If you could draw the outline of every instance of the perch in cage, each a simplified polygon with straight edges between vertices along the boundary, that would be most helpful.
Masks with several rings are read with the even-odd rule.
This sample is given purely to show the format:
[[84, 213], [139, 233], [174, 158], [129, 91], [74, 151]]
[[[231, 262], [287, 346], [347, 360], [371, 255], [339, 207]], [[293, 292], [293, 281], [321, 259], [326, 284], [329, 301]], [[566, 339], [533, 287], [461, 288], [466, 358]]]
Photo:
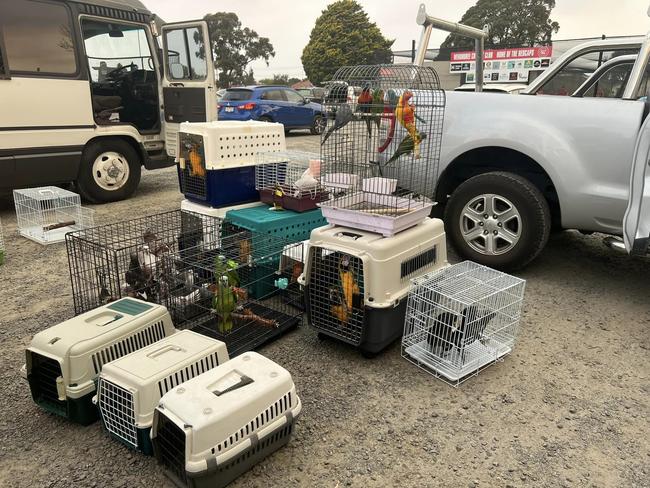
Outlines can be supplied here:
[[524, 294], [525, 281], [492, 269], [467, 261], [449, 267], [440, 271], [414, 279], [409, 298], [402, 347], [403, 356], [423, 369], [452, 384], [456, 385], [511, 352], [514, 346], [518, 331]]
[[323, 227], [313, 231], [309, 242], [308, 261], [304, 274], [305, 299], [309, 323], [321, 334], [335, 338], [358, 347], [364, 355], [371, 356], [377, 354], [402, 335], [407, 297], [411, 278], [436, 270], [446, 265], [446, 244], [443, 223], [436, 219], [426, 219], [421, 223], [390, 238], [385, 238], [375, 233], [336, 226]]
[[97, 409], [92, 403], [96, 381], [104, 365], [121, 357], [173, 334], [176, 330], [165, 307], [129, 298], [125, 298], [109, 305], [101, 307], [49, 328], [35, 335], [26, 352], [26, 363], [23, 367], [23, 373], [28, 381], [33, 399], [37, 405], [50, 412], [65, 417], [74, 422], [86, 425], [97, 419]]
[[96, 401], [102, 422], [110, 435], [131, 448], [149, 455], [153, 454], [150, 438], [150, 433], [154, 411], [161, 398], [166, 392], [179, 385], [228, 361], [229, 357], [225, 343], [188, 331], [180, 331], [151, 345], [117, 359], [105, 365], [99, 377]]
[[224, 487], [266, 457], [289, 442], [297, 418], [301, 412], [302, 405], [289, 372], [277, 364], [254, 352], [248, 352], [171, 390], [163, 396], [155, 412], [151, 436], [157, 461], [163, 466], [165, 474], [179, 487]]
[[4, 264], [6, 255], [5, 257], [6, 250], [4, 242], [2, 224], [1, 219], [0, 222], [0, 266]]
[[286, 151], [271, 153], [259, 153], [256, 159], [257, 163], [255, 170], [256, 187], [259, 192], [261, 201], [273, 205], [276, 210], [286, 209], [300, 212], [315, 209], [320, 202], [326, 199], [327, 194], [320, 185], [320, 158], [318, 154], [295, 151]]
[[171, 255], [177, 252], [183, 253], [190, 248], [219, 240], [222, 221], [217, 218], [185, 211], [176, 210], [73, 232], [66, 236], [66, 241], [75, 313], [81, 313], [122, 297], [128, 296], [163, 305], [174, 287], [182, 287], [183, 283], [166, 281], [172, 275], [167, 269], [171, 264]]
[[330, 191], [331, 198], [321, 204], [323, 214], [330, 223], [363, 229], [389, 236], [415, 225], [429, 215], [438, 173], [444, 113], [446, 100], [434, 68], [408, 65], [376, 65], [346, 67], [340, 68], [334, 76], [338, 83], [333, 89], [360, 87], [360, 94], [356, 101], [340, 96], [326, 96], [324, 105], [329, 121], [321, 141], [321, 186]]
[[187, 199], [217, 208], [241, 204], [259, 200], [259, 195], [255, 187], [255, 156], [260, 153], [284, 151], [286, 147], [283, 124], [254, 121], [215, 121], [203, 123], [181, 123], [178, 139], [177, 158], [180, 189]]
[[[268, 236], [257, 236], [247, 230], [222, 237], [215, 245], [197, 247], [175, 257], [172, 272], [186, 284], [169, 295], [168, 306], [176, 325], [183, 329], [190, 329], [225, 342], [232, 357], [245, 351], [254, 349], [299, 325], [302, 320], [299, 291], [291, 286], [297, 279], [292, 266], [282, 270], [279, 266], [286, 241]], [[301, 247], [302, 243], [295, 243], [293, 247]]]
[[19, 232], [22, 236], [42, 244], [49, 244], [63, 241], [66, 233], [92, 227], [94, 223], [94, 211], [81, 206], [80, 195], [57, 187], [45, 187], [14, 190], [13, 195]]

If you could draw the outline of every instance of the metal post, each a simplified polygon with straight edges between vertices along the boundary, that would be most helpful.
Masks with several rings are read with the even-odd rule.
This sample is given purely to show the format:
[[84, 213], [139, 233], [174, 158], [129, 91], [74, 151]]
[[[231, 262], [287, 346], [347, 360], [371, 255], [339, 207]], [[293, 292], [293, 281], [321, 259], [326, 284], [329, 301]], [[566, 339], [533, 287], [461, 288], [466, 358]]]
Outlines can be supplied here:
[[480, 38], [475, 40], [476, 61], [475, 70], [475, 92], [483, 92], [484, 76], [484, 39]]
[[411, 61], [412, 63], [415, 61], [416, 49], [416, 41], [414, 40], [412, 40], [411, 55]]

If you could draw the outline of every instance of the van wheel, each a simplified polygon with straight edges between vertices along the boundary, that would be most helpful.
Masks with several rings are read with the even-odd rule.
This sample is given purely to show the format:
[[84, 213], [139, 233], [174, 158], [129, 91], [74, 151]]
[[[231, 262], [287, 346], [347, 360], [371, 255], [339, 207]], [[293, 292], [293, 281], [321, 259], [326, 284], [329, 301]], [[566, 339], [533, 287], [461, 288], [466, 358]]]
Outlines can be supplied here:
[[504, 172], [490, 172], [473, 177], [463, 183], [454, 191], [446, 205], [444, 218], [446, 230], [455, 249], [462, 257], [490, 267], [506, 270], [515, 270], [523, 267], [535, 258], [545, 246], [549, 237], [551, 222], [549, 206], [541, 192], [526, 179], [515, 174]]
[[140, 181], [141, 175], [141, 159], [132, 146], [123, 140], [115, 139], [100, 140], [89, 143], [84, 150], [76, 184], [80, 194], [85, 199], [94, 203], [103, 203], [123, 200], [133, 195]]

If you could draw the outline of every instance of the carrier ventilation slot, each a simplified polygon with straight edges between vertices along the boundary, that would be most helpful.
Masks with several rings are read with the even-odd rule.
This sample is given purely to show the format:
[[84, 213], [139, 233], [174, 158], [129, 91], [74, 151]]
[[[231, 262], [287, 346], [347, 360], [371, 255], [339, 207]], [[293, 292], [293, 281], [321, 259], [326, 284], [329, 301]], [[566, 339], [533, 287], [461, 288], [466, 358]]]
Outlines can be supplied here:
[[231, 447], [239, 441], [244, 439], [269, 423], [279, 416], [283, 415], [288, 410], [292, 408], [292, 396], [290, 391], [269, 407], [249, 423], [248, 423], [216, 446], [215, 451], [218, 453]]
[[219, 365], [218, 354], [214, 353], [212, 355], [205, 357], [181, 370], [171, 374], [158, 382], [159, 393], [161, 397], [170, 390], [176, 386], [216, 367]]
[[163, 322], [160, 321], [140, 331], [93, 354], [92, 358], [95, 374], [99, 374], [104, 364], [115, 360], [125, 355], [143, 348], [164, 338], [165, 334]]
[[401, 279], [406, 279], [411, 277], [417, 271], [423, 268], [436, 263], [436, 246], [401, 263]]

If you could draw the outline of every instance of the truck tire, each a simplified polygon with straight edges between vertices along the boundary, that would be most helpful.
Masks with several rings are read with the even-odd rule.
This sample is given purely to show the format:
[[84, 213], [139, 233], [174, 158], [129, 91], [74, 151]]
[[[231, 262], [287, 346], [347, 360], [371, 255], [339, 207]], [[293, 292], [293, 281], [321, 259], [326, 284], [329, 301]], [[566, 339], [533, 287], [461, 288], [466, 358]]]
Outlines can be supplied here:
[[454, 247], [462, 257], [487, 266], [507, 271], [520, 269], [536, 258], [548, 241], [551, 225], [550, 209], [547, 202], [539, 190], [528, 180], [516, 174], [505, 172], [491, 172], [475, 176], [467, 180], [457, 187], [448, 201], [445, 209], [444, 218], [446, 231]]
[[76, 185], [80, 194], [85, 200], [95, 203], [103, 203], [123, 200], [133, 195], [138, 186], [141, 176], [141, 158], [131, 145], [124, 140], [111, 138], [111, 139], [91, 141], [85, 148], [83, 152]]

